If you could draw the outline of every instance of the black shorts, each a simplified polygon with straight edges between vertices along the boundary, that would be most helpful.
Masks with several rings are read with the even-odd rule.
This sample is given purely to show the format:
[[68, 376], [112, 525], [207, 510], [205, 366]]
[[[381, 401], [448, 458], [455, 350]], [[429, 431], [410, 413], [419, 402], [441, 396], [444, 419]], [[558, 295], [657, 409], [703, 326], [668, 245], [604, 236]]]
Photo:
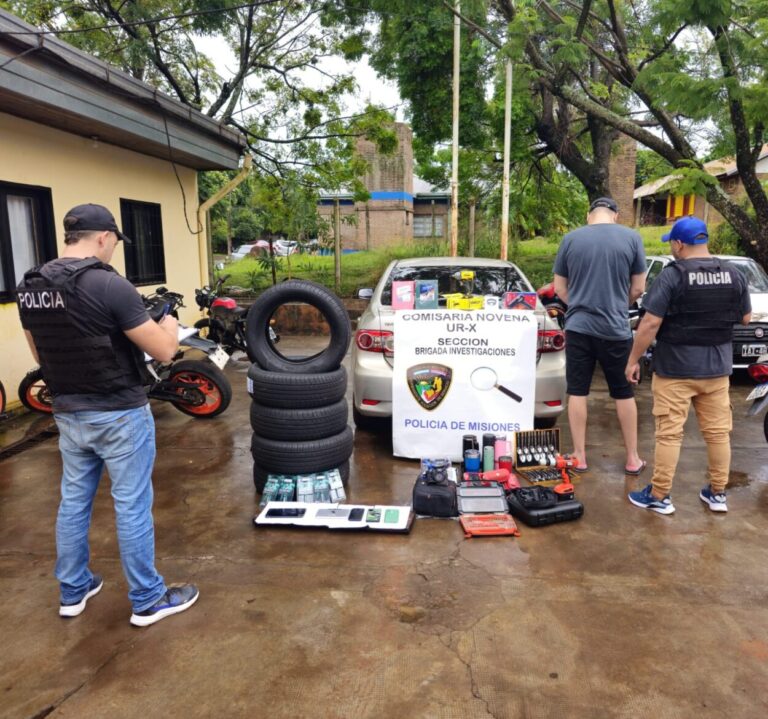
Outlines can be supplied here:
[[606, 340], [593, 336], [566, 330], [566, 370], [567, 394], [574, 396], [588, 396], [596, 362], [600, 362], [609, 390], [610, 396], [615, 399], [626, 399], [634, 397], [632, 385], [626, 380], [625, 372], [632, 345], [632, 340]]

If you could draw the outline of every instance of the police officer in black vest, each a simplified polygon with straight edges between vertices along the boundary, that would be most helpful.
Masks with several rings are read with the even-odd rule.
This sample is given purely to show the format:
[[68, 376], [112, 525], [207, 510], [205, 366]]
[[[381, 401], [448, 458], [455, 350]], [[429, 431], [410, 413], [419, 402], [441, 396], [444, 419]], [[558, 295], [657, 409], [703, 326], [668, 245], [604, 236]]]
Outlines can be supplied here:
[[669, 242], [674, 261], [664, 268], [651, 287], [642, 305], [646, 312], [638, 328], [626, 370], [627, 378], [634, 383], [638, 383], [640, 372], [639, 361], [653, 341], [657, 340], [653, 358], [654, 374], [652, 384], [656, 430], [655, 464], [651, 484], [640, 491], [629, 493], [629, 500], [634, 505], [663, 514], [674, 513], [670, 493], [682, 443], [684, 423], [693, 404], [708, 453], [708, 484], [699, 492], [699, 498], [714, 512], [727, 512], [726, 488], [731, 460], [730, 439], [732, 419], [729, 395], [729, 377], [732, 373], [732, 336], [734, 323], [748, 324], [752, 315], [747, 283], [739, 269], [709, 254], [707, 226], [696, 217], [686, 217], [677, 221], [663, 240]]
[[18, 288], [17, 303], [29, 346], [53, 395], [53, 412], [59, 431], [63, 470], [60, 503], [56, 526], [57, 558], [55, 574], [60, 584], [60, 616], [73, 617], [82, 613], [89, 598], [100, 592], [104, 580], [90, 570], [88, 537], [93, 501], [105, 466], [110, 476], [122, 565], [127, 581], [133, 611], [130, 622], [143, 627], [192, 606], [199, 594], [193, 585], [167, 587], [155, 568], [151, 476], [155, 455], [154, 423], [142, 379], [144, 351], [159, 361], [170, 361], [178, 349], [177, 320], [167, 315], [159, 324], [151, 320], [136, 289], [108, 264], [119, 241], [131, 242], [120, 232], [111, 213], [103, 206], [88, 203], [71, 209], [64, 218], [65, 248], [61, 257], [27, 272]]

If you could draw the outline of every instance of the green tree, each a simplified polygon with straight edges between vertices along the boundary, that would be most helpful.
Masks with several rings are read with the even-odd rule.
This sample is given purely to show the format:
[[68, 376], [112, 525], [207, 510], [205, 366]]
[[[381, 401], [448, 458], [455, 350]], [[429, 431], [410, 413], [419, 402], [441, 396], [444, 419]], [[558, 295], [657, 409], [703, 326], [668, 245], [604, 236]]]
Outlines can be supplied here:
[[[492, 4], [508, 22], [510, 46], [521, 48], [540, 85], [570, 106], [637, 140], [666, 160], [678, 174], [677, 192], [702, 194], [726, 218], [740, 236], [743, 249], [766, 264], [768, 258], [768, 196], [754, 169], [764, 141], [765, 119], [768, 114], [768, 26], [764, 20], [768, 6], [767, 0], [746, 0], [738, 4], [725, 0], [655, 0], [641, 4], [625, 4], [610, 0], [585, 0], [581, 3], [540, 1], [513, 3], [509, 0], [497, 0]], [[738, 170], [755, 216], [723, 192], [718, 182], [705, 172], [694, 141], [696, 131], [708, 123], [719, 123], [721, 139], [731, 142]], [[588, 83], [575, 86], [568, 79], [581, 68], [584, 56], [599, 66], [627, 93], [633, 113], [621, 113], [606, 104]]]
[[[240, 130], [245, 135], [258, 172], [286, 178], [301, 169], [304, 182], [318, 185], [351, 183], [358, 168], [351, 164], [357, 136], [363, 135], [377, 142], [382, 150], [391, 150], [396, 142], [388, 111], [372, 105], [353, 115], [345, 111], [345, 100], [357, 86], [350, 73], [328, 71], [322, 61], [332, 56], [347, 57], [356, 52], [355, 43], [328, 28], [329, 4], [326, 0], [285, 1], [261, 0], [247, 5], [237, 0], [0, 0], [0, 5], [37, 26], [56, 33], [74, 45], [169, 93], [181, 102]], [[216, 38], [231, 51], [231, 62], [217, 62], [199, 49], [201, 36]]]
[[[768, 38], [768, 0], [745, 0], [739, 4], [726, 0], [652, 0], [642, 3], [620, 3], [615, 0], [479, 0], [462, 5], [462, 22], [495, 49], [499, 57], [510, 57], [516, 62], [517, 76], [525, 79], [535, 131], [545, 148], [581, 181], [591, 197], [607, 185], [607, 160], [615, 133], [624, 133], [660, 156], [676, 170], [678, 192], [702, 194], [723, 215], [739, 234], [744, 250], [768, 264], [768, 198], [754, 168], [764, 141], [765, 119], [768, 115]], [[718, 154], [733, 154], [755, 218], [722, 190], [717, 182], [705, 172], [696, 139], [714, 125]], [[360, 22], [360, 6], [368, 13], [409, 12], [399, 0], [351, 0], [347, 5], [349, 22]], [[395, 56], [399, 63], [408, 63], [407, 52]], [[442, 5], [450, 14], [453, 4], [444, 0]], [[443, 77], [451, 71], [445, 65]]]
[[635, 187], [638, 187], [648, 182], [668, 175], [674, 172], [674, 168], [665, 159], [654, 152], [644, 149], [638, 149], [636, 159]]
[[[462, 35], [460, 144], [465, 149], [485, 149], [490, 155], [500, 150], [503, 134], [503, 68], [509, 56], [515, 59], [513, 140], [518, 147], [512, 153], [519, 163], [526, 154], [529, 165], [551, 155], [578, 178], [591, 198], [608, 194], [610, 153], [618, 132], [597, 117], [587, 115], [563, 102], [538, 80], [537, 72], [531, 68], [521, 48], [512, 42], [501, 3], [484, 0], [462, 1], [462, 16], [465, 28]], [[416, 135], [415, 155], [422, 164], [427, 164], [434, 146], [451, 138], [452, 3], [429, 0], [350, 0], [342, 5], [346, 10], [344, 21], [364, 34], [372, 18], [378, 19], [380, 31], [371, 37], [371, 63], [384, 75], [397, 81], [402, 96], [409, 101], [410, 118]], [[580, 63], [580, 68], [563, 79], [573, 85], [588, 84], [606, 105], [620, 112], [625, 112], [626, 94], [597, 63], [590, 62], [584, 53], [566, 52], [566, 42], [561, 42], [550, 48], [543, 48], [544, 55], [556, 59], [562, 55]], [[485, 98], [485, 92], [491, 86], [492, 98]]]

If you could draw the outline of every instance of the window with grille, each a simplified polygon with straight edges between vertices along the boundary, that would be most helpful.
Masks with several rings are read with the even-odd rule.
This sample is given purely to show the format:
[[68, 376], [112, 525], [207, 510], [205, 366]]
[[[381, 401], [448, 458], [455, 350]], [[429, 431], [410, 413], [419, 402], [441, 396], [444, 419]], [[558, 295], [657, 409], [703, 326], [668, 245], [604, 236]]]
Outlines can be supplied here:
[[159, 204], [124, 199], [120, 198], [122, 231], [133, 242], [124, 246], [126, 273], [127, 279], [136, 285], [164, 283], [166, 279], [161, 211]]
[[432, 223], [433, 218], [431, 214], [429, 215], [414, 215], [413, 220], [413, 231], [414, 237], [443, 237], [443, 223], [444, 217], [441, 215], [434, 216], [434, 233]]
[[14, 290], [27, 270], [57, 257], [51, 192], [49, 188], [0, 182], [0, 302], [8, 303], [15, 300]]

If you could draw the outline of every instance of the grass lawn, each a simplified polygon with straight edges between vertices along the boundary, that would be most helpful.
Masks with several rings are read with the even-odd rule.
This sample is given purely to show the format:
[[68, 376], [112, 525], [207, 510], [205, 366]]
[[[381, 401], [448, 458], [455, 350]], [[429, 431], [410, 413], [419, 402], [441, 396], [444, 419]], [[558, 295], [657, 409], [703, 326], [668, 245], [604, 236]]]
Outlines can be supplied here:
[[[364, 287], [374, 287], [390, 261], [415, 256], [438, 256], [448, 254], [444, 243], [412, 243], [378, 250], [341, 255], [341, 296], [354, 297], [358, 289]], [[553, 263], [561, 237], [550, 238], [537, 238], [510, 244], [510, 259], [518, 265], [536, 288], [551, 280]], [[334, 288], [334, 260], [333, 256], [294, 255], [289, 257], [278, 258], [277, 282], [290, 277], [311, 280]], [[225, 273], [231, 275], [227, 283], [258, 292], [271, 286], [271, 272], [262, 266], [257, 259], [248, 257], [227, 265]], [[668, 254], [668, 245], [661, 242], [661, 236], [667, 227], [643, 227], [639, 229], [647, 254]]]

